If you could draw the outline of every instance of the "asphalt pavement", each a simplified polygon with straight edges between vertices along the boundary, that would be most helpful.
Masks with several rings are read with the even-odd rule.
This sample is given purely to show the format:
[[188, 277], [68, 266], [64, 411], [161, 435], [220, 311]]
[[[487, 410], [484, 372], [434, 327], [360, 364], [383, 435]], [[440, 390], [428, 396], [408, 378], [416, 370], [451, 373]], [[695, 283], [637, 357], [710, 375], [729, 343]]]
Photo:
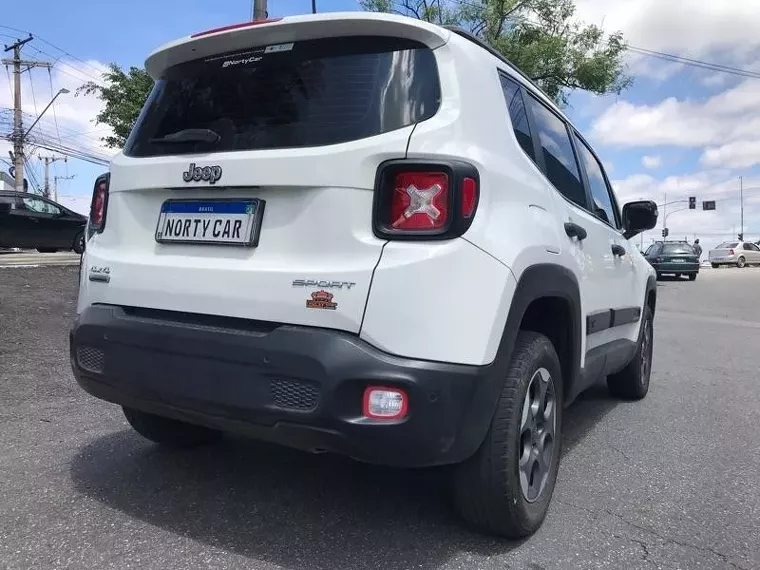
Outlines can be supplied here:
[[563, 460], [551, 509], [542, 529], [526, 541], [510, 542], [476, 534], [465, 528], [448, 504], [443, 473], [380, 469], [329, 456], [313, 456], [232, 437], [216, 447], [190, 451], [162, 451], [130, 431], [118, 408], [85, 395], [74, 382], [69, 368], [67, 330], [75, 314], [76, 266], [0, 269], [0, 568], [17, 569], [287, 569], [291, 570], [576, 569], [760, 569], [760, 406], [757, 387], [760, 358], [760, 268], [703, 270], [696, 282], [666, 280], [660, 283], [651, 391], [645, 401], [625, 404], [609, 398], [603, 385], [587, 393], [565, 413]]

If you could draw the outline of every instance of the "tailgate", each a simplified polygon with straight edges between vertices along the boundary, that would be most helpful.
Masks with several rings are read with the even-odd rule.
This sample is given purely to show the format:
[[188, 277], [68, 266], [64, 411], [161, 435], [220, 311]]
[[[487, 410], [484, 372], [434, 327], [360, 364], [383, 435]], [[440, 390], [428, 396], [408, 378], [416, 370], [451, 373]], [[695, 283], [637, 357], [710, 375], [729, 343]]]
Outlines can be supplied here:
[[[87, 244], [88, 266], [109, 267], [109, 280], [89, 282], [89, 301], [359, 331], [374, 270], [385, 242], [372, 233], [373, 188], [378, 165], [385, 160], [403, 158], [413, 126], [436, 113], [440, 99], [437, 69], [432, 49], [421, 41], [408, 38], [418, 26], [396, 25], [405, 37], [363, 36], [359, 17], [350, 37], [299, 39], [298, 29], [314, 34], [314, 28], [278, 24], [277, 45], [271, 44], [273, 24], [234, 33], [214, 34], [153, 56], [149, 67], [160, 77], [125, 147], [112, 163], [106, 227]], [[365, 18], [368, 32], [394, 30]], [[182, 62], [189, 46], [205, 56]]]

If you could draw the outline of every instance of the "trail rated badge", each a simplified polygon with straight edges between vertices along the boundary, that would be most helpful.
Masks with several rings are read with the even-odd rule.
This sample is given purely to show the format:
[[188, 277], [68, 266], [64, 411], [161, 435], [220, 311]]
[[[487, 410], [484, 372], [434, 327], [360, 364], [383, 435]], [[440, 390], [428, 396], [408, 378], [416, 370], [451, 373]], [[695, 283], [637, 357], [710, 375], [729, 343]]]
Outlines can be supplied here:
[[306, 307], [313, 309], [320, 309], [335, 310], [338, 304], [332, 301], [334, 294], [322, 290], [311, 293], [311, 299], [306, 300]]

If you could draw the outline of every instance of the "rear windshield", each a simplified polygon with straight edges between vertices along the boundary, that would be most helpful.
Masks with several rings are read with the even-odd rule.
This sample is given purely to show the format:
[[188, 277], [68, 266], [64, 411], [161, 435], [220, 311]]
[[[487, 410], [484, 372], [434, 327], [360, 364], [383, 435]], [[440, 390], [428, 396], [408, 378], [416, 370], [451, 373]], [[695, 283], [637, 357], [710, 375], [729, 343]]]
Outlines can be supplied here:
[[738, 246], [738, 242], [724, 242], [722, 243], [715, 248], [717, 249], [726, 249], [737, 248]]
[[[258, 47], [197, 60], [172, 67], [156, 83], [125, 145], [125, 154], [138, 157], [173, 154], [319, 146], [352, 141], [395, 130], [429, 118], [438, 110], [440, 93], [437, 68], [432, 50], [417, 42], [395, 38], [371, 37], [347, 37], [314, 40]], [[168, 142], [159, 139], [188, 129], [197, 129], [178, 138], [205, 139]]]
[[690, 245], [686, 244], [664, 244], [662, 252], [663, 253], [675, 255], [676, 254], [685, 254], [694, 255], [694, 250]]

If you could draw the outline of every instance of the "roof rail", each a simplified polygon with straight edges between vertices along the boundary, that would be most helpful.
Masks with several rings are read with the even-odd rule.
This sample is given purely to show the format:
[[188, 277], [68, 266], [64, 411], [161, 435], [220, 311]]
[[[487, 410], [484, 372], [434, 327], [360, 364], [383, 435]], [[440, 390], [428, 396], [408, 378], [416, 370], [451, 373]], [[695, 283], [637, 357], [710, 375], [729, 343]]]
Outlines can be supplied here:
[[520, 69], [515, 64], [510, 61], [502, 54], [484, 40], [469, 32], [459, 26], [449, 25], [445, 25], [442, 27], [474, 43], [484, 49], [504, 63], [545, 96], [552, 101], [554, 100], [537, 84]]

